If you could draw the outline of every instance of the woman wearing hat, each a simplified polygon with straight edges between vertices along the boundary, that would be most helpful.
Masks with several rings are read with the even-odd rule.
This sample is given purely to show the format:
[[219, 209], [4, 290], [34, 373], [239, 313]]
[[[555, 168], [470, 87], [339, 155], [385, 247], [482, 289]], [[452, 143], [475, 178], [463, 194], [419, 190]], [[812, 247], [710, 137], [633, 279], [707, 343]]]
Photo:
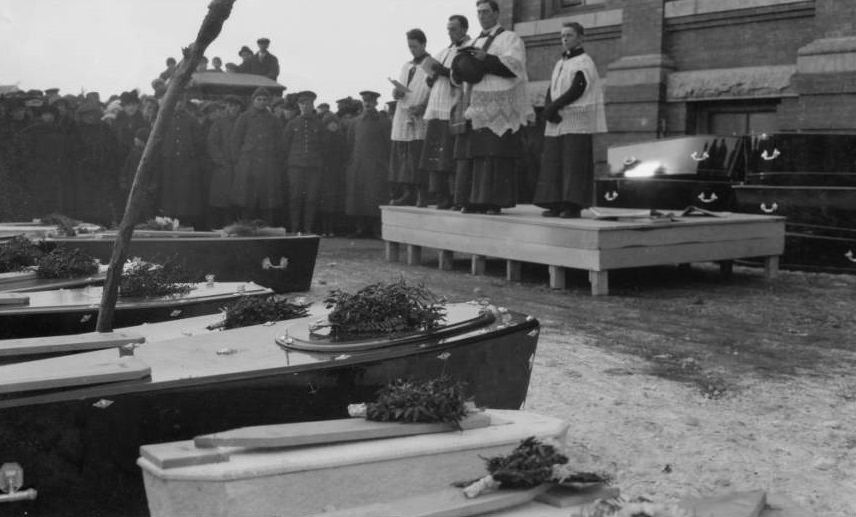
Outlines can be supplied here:
[[248, 74], [253, 73], [254, 61], [254, 55], [251, 49], [247, 46], [242, 46], [238, 54], [242, 61], [237, 68], [237, 73], [246, 73]]
[[76, 111], [77, 125], [76, 137], [74, 143], [75, 154], [71, 171], [73, 180], [68, 191], [70, 198], [70, 206], [65, 215], [88, 222], [105, 225], [118, 221], [124, 207], [116, 194], [118, 182], [116, 171], [118, 164], [117, 148], [115, 138], [109, 127], [101, 119], [101, 108], [96, 104], [88, 102], [81, 105]]
[[53, 212], [63, 212], [68, 207], [64, 206], [63, 191], [69, 186], [71, 178], [67, 176], [68, 166], [72, 148], [70, 136], [61, 130], [56, 121], [59, 112], [52, 106], [42, 106], [39, 111], [39, 121], [24, 130], [25, 150], [23, 162], [25, 170], [24, 187], [30, 198], [30, 203], [23, 214], [27, 217], [42, 217]]
[[204, 147], [204, 142], [198, 122], [186, 109], [187, 99], [182, 97], [177, 104], [171, 120], [167, 122], [166, 129], [161, 146], [160, 186], [159, 207], [166, 216], [173, 217], [198, 229], [204, 228], [204, 210], [203, 200], [205, 196], [203, 185], [202, 155]]

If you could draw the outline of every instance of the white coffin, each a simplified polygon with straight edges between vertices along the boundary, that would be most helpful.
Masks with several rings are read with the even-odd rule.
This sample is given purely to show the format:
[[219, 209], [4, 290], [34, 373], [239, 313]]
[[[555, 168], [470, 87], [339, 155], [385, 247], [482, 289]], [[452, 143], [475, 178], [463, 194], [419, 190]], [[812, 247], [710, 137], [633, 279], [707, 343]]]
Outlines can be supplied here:
[[448, 488], [451, 482], [478, 478], [486, 474], [484, 457], [509, 453], [523, 439], [532, 436], [542, 439], [553, 438], [563, 444], [569, 424], [559, 419], [514, 410], [488, 410], [492, 425], [479, 429], [337, 444], [283, 449], [247, 449], [229, 448], [203, 449], [199, 461], [217, 461], [213, 463], [166, 468], [159, 467], [165, 457], [192, 456], [199, 451], [191, 441], [145, 446], [146, 452], [137, 462], [142, 469], [151, 517], [227, 517], [297, 517], [388, 501]]

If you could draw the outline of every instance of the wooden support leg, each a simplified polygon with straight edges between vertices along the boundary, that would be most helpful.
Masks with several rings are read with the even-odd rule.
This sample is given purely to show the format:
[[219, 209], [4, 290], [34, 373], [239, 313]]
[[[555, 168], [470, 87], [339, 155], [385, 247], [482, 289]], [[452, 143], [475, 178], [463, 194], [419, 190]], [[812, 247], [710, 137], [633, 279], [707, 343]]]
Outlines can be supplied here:
[[733, 266], [734, 262], [731, 260], [722, 260], [724, 261], [719, 261], [720, 273], [722, 277], [727, 279], [731, 277], [733, 272]]
[[591, 290], [592, 296], [607, 295], [609, 294], [608, 278], [608, 271], [594, 271], [592, 269], [589, 273], [589, 279], [591, 286]]
[[486, 263], [486, 257], [479, 255], [473, 255], [471, 259], [471, 273], [474, 275], [482, 275], [485, 273]]
[[520, 261], [506, 260], [506, 280], [510, 282], [517, 282], [521, 281], [522, 275], [522, 265]]
[[560, 266], [553, 266], [549, 266], [550, 288], [553, 289], [564, 289], [566, 286], [566, 272], [564, 267]]
[[777, 276], [779, 268], [779, 256], [770, 256], [764, 258], [764, 264], [765, 268], [764, 273], [767, 280], [773, 279]]
[[400, 258], [400, 247], [399, 243], [386, 241], [385, 244], [385, 257], [388, 262], [398, 262]]
[[408, 265], [421, 265], [421, 255], [422, 247], [414, 245], [407, 245], [407, 255], [406, 259]]
[[440, 250], [438, 256], [439, 270], [451, 270], [453, 267], [453, 252], [448, 250]]

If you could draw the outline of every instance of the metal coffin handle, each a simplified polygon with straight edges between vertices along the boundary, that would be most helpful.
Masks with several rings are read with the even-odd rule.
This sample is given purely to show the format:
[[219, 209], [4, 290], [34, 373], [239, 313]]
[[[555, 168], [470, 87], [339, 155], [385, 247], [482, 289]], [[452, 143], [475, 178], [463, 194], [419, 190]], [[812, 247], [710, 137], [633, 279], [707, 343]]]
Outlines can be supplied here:
[[709, 154], [707, 151], [703, 151], [700, 155], [697, 151], [694, 151], [690, 156], [694, 161], [698, 162], [703, 161], [709, 158]]
[[265, 257], [262, 261], [261, 266], [263, 270], [275, 269], [284, 270], [287, 268], [289, 260], [285, 257], [281, 257], [278, 265], [273, 264], [269, 257]]
[[19, 463], [4, 463], [0, 468], [0, 503], [33, 500], [37, 499], [37, 491], [33, 489], [20, 490], [24, 482], [23, 470]]
[[852, 249], [843, 255], [851, 262], [856, 263], [856, 253], [855, 255]]
[[766, 203], [761, 202], [763, 203], [760, 204], [760, 208], [762, 212], [769, 214], [776, 212], [778, 210], [778, 206], [776, 202], [773, 202], [771, 206], [767, 207]]
[[613, 191], [607, 192], [604, 195], [604, 199], [609, 202], [615, 201], [619, 196], [618, 192], [614, 190]]
[[709, 197], [706, 197], [704, 191], [697, 196], [697, 198], [703, 203], [709, 204], [718, 200], [719, 199], [715, 192], [711, 193]]
[[768, 154], [766, 150], [762, 151], [761, 156], [762, 159], [766, 161], [771, 161], [779, 157], [781, 153], [780, 152], [777, 148], [774, 148], [772, 153]]

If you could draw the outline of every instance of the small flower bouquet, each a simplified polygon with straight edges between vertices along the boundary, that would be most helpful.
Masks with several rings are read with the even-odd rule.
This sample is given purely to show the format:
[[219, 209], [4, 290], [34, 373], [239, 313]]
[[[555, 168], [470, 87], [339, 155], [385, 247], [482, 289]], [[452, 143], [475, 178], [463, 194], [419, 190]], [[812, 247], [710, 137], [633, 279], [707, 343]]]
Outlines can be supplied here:
[[459, 428], [461, 422], [474, 407], [466, 400], [464, 384], [447, 376], [443, 376], [423, 382], [397, 380], [381, 390], [376, 401], [368, 403], [349, 406], [349, 413], [353, 416], [363, 417], [368, 420], [384, 422], [422, 422], [426, 423], [445, 422]]
[[308, 316], [308, 310], [311, 304], [301, 297], [291, 301], [282, 295], [273, 295], [264, 297], [254, 297], [243, 296], [223, 310], [223, 320], [208, 327], [209, 330], [238, 328], [248, 326]]
[[187, 294], [192, 288], [188, 273], [176, 263], [169, 260], [162, 265], [144, 261], [138, 257], [125, 261], [119, 287], [119, 295], [125, 297], [158, 297]]
[[174, 231], [179, 229], [180, 225], [179, 219], [161, 216], [157, 216], [143, 223], [136, 226], [136, 229], [162, 231]]

